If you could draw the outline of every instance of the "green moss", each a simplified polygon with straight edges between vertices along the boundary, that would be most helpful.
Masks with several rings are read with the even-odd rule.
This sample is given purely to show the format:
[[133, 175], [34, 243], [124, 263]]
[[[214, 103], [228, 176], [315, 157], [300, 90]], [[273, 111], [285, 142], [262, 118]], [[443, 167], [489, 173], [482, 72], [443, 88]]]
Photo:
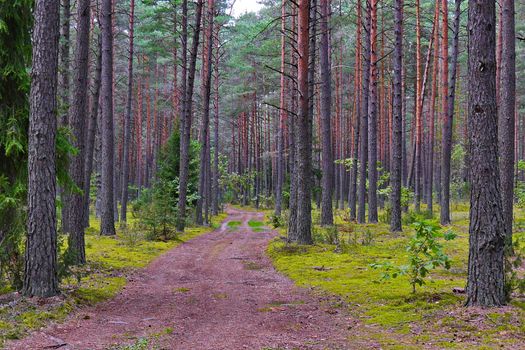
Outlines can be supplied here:
[[65, 303], [49, 311], [44, 311], [36, 309], [30, 310], [22, 313], [16, 318], [21, 324], [22, 329], [27, 330], [39, 328], [45, 325], [47, 321], [52, 320], [56, 320], [60, 321], [64, 319], [72, 309], [72, 305]]
[[229, 221], [227, 225], [229, 228], [233, 229], [237, 229], [242, 223], [241, 221]]
[[99, 302], [107, 300], [116, 295], [125, 285], [127, 281], [124, 277], [114, 277], [94, 278], [90, 277], [82, 283], [82, 287], [75, 290], [72, 294], [77, 304], [82, 305], [93, 305]]
[[[390, 262], [396, 266], [406, 264], [407, 254], [405, 248], [413, 230], [409, 227], [404, 227], [404, 233], [392, 235], [387, 224], [374, 224], [358, 225], [346, 222], [343, 213], [337, 212], [335, 216], [343, 253], [336, 252], [335, 246], [326, 244], [318, 244], [310, 246], [287, 244], [280, 239], [276, 239], [270, 243], [267, 252], [278, 270], [291, 278], [300, 286], [311, 287], [322, 292], [342, 296], [349, 305], [349, 311], [363, 323], [368, 325], [366, 331], [387, 348], [410, 348], [418, 339], [411, 334], [413, 326], [421, 330], [426, 334], [420, 341], [436, 344], [444, 334], [436, 332], [443, 327], [449, 333], [459, 332], [472, 343], [489, 344], [482, 338], [491, 332], [479, 333], [475, 325], [470, 322], [453, 317], [448, 320], [445, 316], [462, 307], [464, 300], [464, 296], [452, 293], [453, 287], [464, 287], [467, 271], [468, 249], [468, 213], [464, 212], [455, 213], [457, 219], [450, 228], [459, 235], [455, 240], [443, 242], [445, 252], [452, 260], [451, 270], [437, 269], [428, 277], [425, 285], [418, 289], [416, 294], [411, 293], [409, 281], [403, 276], [384, 282], [380, 281], [380, 272], [369, 268], [370, 264], [376, 262]], [[516, 308], [512, 309], [511, 316], [494, 316], [499, 320], [483, 325], [494, 332], [506, 332], [506, 340], [518, 339], [524, 323], [523, 311], [518, 311], [525, 303], [515, 301]], [[373, 239], [370, 245], [362, 245], [359, 237], [369, 229]], [[448, 340], [443, 342], [443, 347], [451, 344]], [[321, 231], [320, 226], [315, 226], [315, 230]]]
[[264, 226], [265, 225], [264, 222], [254, 220], [250, 220], [248, 223], [249, 227], [254, 228], [260, 228]]

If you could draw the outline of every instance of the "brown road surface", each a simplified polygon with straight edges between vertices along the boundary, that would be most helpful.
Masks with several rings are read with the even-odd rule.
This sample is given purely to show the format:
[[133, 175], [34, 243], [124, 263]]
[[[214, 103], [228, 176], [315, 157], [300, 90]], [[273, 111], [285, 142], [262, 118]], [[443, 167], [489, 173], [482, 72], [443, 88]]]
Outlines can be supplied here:
[[[135, 274], [123, 291], [111, 300], [77, 311], [64, 322], [35, 332], [25, 339], [7, 345], [7, 349], [110, 349], [117, 344], [130, 344], [142, 337], [153, 339], [150, 348], [163, 349], [227, 350], [248, 349], [350, 349], [363, 347], [349, 344], [347, 340], [348, 330], [353, 320], [340, 308], [332, 308], [329, 301], [306, 290], [295, 286], [290, 280], [275, 271], [265, 253], [268, 242], [277, 234], [269, 230], [255, 232], [247, 225], [250, 220], [263, 221], [263, 214], [228, 208], [228, 218], [219, 229], [182, 244], [158, 258], [145, 269]], [[228, 227], [228, 221], [240, 221], [241, 225], [234, 229]]]

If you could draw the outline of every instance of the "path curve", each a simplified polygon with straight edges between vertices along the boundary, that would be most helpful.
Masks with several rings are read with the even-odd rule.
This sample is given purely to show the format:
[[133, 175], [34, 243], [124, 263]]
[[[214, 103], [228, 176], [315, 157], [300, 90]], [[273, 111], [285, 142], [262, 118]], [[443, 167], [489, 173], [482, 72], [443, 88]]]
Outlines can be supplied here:
[[[305, 289], [294, 286], [293, 282], [275, 271], [265, 253], [268, 242], [276, 233], [271, 231], [255, 232], [247, 225], [250, 220], [263, 220], [263, 214], [228, 208], [228, 218], [219, 229], [191, 240], [160, 256], [145, 269], [136, 274], [121, 293], [111, 300], [75, 312], [65, 323], [52, 325], [45, 329], [33, 333], [23, 340], [8, 344], [7, 349], [107, 349], [116, 344], [129, 344], [141, 337], [150, 337], [155, 334], [160, 349], [224, 350], [251, 349], [350, 349], [346, 336], [351, 320], [342, 310], [332, 308], [320, 297], [315, 296]], [[228, 221], [241, 221], [241, 226], [234, 231], [227, 226]]]

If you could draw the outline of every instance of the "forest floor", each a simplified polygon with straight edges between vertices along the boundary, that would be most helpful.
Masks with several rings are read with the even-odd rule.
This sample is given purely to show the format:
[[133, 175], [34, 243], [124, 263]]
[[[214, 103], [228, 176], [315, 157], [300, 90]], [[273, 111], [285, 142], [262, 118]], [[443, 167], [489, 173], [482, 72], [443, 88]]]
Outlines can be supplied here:
[[[409, 223], [418, 218], [411, 211], [404, 216], [404, 233], [391, 235], [382, 214], [378, 224], [359, 225], [349, 222], [346, 211], [336, 211], [335, 220], [339, 245], [330, 244], [330, 230], [319, 226], [319, 211], [313, 210], [313, 233], [316, 243], [311, 246], [300, 246], [286, 243], [279, 234], [284, 235], [285, 229], [272, 230], [267, 227], [272, 212], [230, 207], [223, 216], [214, 220], [226, 219], [212, 232], [199, 231], [189, 235], [191, 239], [174, 248], [162, 247], [163, 254], [147, 266], [149, 260], [139, 255], [118, 256], [115, 252], [99, 252], [107, 243], [98, 247], [93, 240], [88, 256], [117, 267], [139, 261], [145, 262], [126, 275], [127, 284], [107, 298], [73, 308], [69, 315], [31, 333], [28, 337], [7, 343], [7, 349], [109, 349], [113, 350], [208, 349], [293, 350], [314, 349], [332, 350], [347, 349], [525, 349], [525, 299], [517, 294], [509, 306], [494, 309], [464, 308], [464, 294], [455, 292], [464, 286], [468, 253], [468, 207], [459, 204], [454, 206], [453, 225], [448, 227], [459, 235], [451, 242], [443, 242], [445, 251], [453, 261], [451, 270], [437, 269], [428, 277], [425, 284], [412, 294], [406, 276], [386, 281], [379, 280], [381, 272], [370, 268], [372, 263], [388, 261], [397, 265], [407, 262], [406, 244], [414, 232]], [[523, 242], [525, 238], [525, 213], [517, 210], [515, 238]], [[124, 278], [104, 276], [104, 280], [111, 284], [111, 278]]]
[[[335, 228], [324, 228], [319, 225], [321, 213], [317, 209], [313, 211], [313, 233], [315, 244], [310, 246], [288, 244], [281, 240], [272, 240], [267, 251], [277, 270], [292, 279], [297, 285], [310, 288], [321, 293], [339, 296], [344, 302], [344, 308], [353, 318], [352, 332], [348, 339], [349, 345], [367, 338], [367, 348], [400, 349], [525, 349], [525, 295], [515, 292], [508, 306], [497, 308], [466, 308], [464, 289], [467, 276], [468, 250], [468, 205], [456, 202], [453, 206], [453, 224], [443, 228], [443, 232], [452, 231], [458, 236], [453, 240], [445, 241], [442, 237], [438, 240], [451, 261], [451, 269], [435, 268], [424, 279], [425, 283], [412, 292], [408, 276], [401, 276], [385, 280], [381, 279], [382, 271], [373, 268], [373, 264], [391, 264], [395, 266], [407, 266], [410, 257], [406, 249], [415, 232], [412, 223], [428, 218], [428, 213], [424, 211], [418, 214], [411, 210], [403, 215], [403, 232], [394, 234], [389, 231], [389, 219], [386, 212], [381, 210], [378, 224], [357, 224], [350, 221], [348, 210], [335, 210]], [[522, 209], [515, 209], [514, 241], [521, 242], [518, 254], [524, 255], [525, 229], [525, 214]], [[521, 259], [521, 268], [514, 270], [521, 276], [525, 276], [525, 261]], [[285, 228], [279, 228], [281, 235], [285, 237]], [[333, 243], [337, 233], [337, 244]]]
[[340, 298], [298, 287], [289, 279], [278, 273], [265, 253], [268, 243], [277, 234], [264, 226], [264, 214], [228, 208], [228, 216], [219, 229], [186, 242], [162, 255], [145, 268], [128, 277], [129, 283], [113, 299], [74, 311], [65, 321], [48, 326], [32, 333], [27, 338], [6, 343], [8, 349], [198, 349], [339, 349], [376, 347], [363, 336], [362, 341], [348, 342], [348, 332], [356, 322], [347, 313]]

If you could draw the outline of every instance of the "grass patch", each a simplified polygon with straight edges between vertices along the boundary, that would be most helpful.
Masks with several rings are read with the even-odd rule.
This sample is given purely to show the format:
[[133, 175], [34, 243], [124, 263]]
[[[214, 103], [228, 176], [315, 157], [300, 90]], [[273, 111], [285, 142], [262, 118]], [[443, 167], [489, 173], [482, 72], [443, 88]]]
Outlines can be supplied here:
[[265, 226], [264, 222], [254, 220], [250, 220], [248, 223], [249, 227], [254, 228], [261, 228]]
[[231, 229], [236, 229], [243, 223], [240, 221], [229, 221], [227, 224], [227, 226]]

